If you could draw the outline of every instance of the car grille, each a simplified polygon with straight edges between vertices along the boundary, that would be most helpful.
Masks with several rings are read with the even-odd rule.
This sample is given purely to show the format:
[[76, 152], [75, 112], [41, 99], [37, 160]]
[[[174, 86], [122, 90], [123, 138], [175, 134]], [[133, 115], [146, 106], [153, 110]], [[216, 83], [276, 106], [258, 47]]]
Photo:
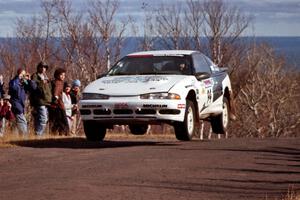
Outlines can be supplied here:
[[111, 110], [107, 109], [97, 109], [93, 111], [94, 115], [110, 115], [111, 114]]
[[144, 115], [152, 115], [156, 114], [156, 110], [152, 109], [143, 109], [139, 110], [136, 110], [135, 113], [139, 115], [139, 114]]
[[165, 114], [166, 115], [176, 115], [180, 114], [180, 110], [174, 109], [163, 109], [158, 111], [160, 112], [159, 113], [163, 115]]
[[80, 114], [83, 115], [90, 115], [91, 113], [91, 111], [87, 109], [80, 109]]
[[114, 109], [113, 112], [114, 114], [119, 115], [128, 115], [133, 114], [133, 111], [130, 109]]

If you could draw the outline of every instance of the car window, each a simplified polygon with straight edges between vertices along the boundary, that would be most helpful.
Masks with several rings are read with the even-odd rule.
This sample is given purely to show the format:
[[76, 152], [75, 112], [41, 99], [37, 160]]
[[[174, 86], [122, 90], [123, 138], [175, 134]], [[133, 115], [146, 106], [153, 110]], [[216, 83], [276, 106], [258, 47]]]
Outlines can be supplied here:
[[191, 63], [191, 57], [189, 56], [139, 56], [133, 57], [135, 56], [128, 56], [119, 61], [116, 65], [115, 64], [107, 74], [111, 76], [116, 75], [132, 75], [155, 74], [179, 74], [190, 75], [192, 74]]
[[197, 53], [198, 54], [193, 54], [193, 61], [196, 74], [198, 72], [204, 72], [211, 73], [211, 68], [210, 70], [211, 63], [209, 63], [207, 59], [208, 59], [208, 58], [201, 54]]

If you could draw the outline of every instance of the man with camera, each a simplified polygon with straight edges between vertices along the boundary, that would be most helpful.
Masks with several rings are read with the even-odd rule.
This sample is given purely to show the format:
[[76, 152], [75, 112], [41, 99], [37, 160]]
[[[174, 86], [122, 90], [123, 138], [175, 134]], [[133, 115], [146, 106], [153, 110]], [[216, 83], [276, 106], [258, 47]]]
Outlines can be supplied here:
[[25, 107], [26, 93], [36, 89], [36, 85], [35, 82], [30, 80], [30, 76], [23, 68], [19, 68], [16, 75], [9, 83], [9, 94], [11, 97], [10, 101], [12, 105], [12, 112], [14, 113], [16, 120], [17, 126], [19, 133], [20, 133], [24, 135], [28, 134], [27, 121], [24, 114], [25, 112]]
[[51, 104], [52, 100], [52, 92], [51, 83], [46, 73], [47, 69], [48, 71], [48, 66], [45, 62], [41, 61], [41, 62], [37, 64], [37, 71], [31, 76], [31, 80], [35, 82], [37, 86], [36, 90], [30, 94], [30, 102], [33, 109], [34, 125], [34, 130], [36, 135], [39, 136], [43, 136], [45, 133], [46, 126], [48, 121], [48, 108]]

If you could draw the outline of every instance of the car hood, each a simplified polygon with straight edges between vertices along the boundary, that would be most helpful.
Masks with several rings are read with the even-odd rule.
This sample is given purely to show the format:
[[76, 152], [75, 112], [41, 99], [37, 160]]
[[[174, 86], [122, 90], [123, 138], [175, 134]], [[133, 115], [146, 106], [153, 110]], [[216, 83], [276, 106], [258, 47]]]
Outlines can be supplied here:
[[181, 80], [187, 76], [181, 75], [136, 75], [134, 76], [111, 76], [103, 77], [91, 83], [84, 89], [83, 93], [98, 93], [113, 96], [130, 96], [143, 94], [150, 93], [163, 92], [167, 92], [177, 83]]

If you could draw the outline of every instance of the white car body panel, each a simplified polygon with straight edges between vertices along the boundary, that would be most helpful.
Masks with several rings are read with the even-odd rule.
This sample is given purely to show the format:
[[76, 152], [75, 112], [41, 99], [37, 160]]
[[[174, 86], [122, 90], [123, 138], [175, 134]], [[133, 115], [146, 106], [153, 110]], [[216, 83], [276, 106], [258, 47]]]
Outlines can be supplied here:
[[168, 92], [174, 85], [186, 76], [178, 75], [165, 76], [159, 75], [136, 75], [134, 76], [112, 76], [104, 77], [100, 79], [93, 82], [85, 88], [84, 92], [91, 93], [99, 92], [99, 93], [112, 96], [127, 96], [138, 95], [148, 93], [164, 92]]

